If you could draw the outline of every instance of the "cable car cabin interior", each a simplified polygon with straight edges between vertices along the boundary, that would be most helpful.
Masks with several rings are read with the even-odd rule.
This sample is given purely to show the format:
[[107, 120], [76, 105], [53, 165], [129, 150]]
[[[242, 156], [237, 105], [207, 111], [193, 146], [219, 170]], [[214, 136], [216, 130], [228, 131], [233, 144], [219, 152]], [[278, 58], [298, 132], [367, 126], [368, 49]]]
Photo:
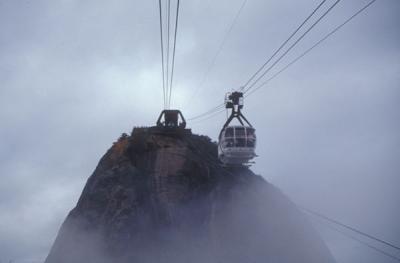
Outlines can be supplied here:
[[224, 164], [236, 165], [247, 164], [250, 160], [256, 156], [255, 152], [256, 140], [255, 129], [251, 127], [247, 126], [229, 126], [222, 130], [219, 139], [219, 146], [218, 150], [219, 158]]

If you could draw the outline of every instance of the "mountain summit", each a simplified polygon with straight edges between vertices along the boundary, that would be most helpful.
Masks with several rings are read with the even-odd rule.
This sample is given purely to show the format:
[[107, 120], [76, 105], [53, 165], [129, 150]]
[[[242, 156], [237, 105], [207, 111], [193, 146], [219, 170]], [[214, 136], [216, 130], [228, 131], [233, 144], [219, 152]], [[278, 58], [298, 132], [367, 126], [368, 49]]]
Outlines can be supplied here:
[[232, 263], [285, 262], [308, 263], [335, 262], [324, 243], [300, 211], [276, 188], [246, 167], [230, 168], [223, 167], [217, 157], [217, 146], [208, 137], [195, 135], [188, 132], [180, 134], [170, 134], [160, 133], [151, 128], [135, 128], [130, 136], [125, 134], [118, 139], [102, 158], [94, 172], [90, 177], [75, 208], [70, 212], [61, 228], [45, 263], [154, 263], [158, 262], [173, 263]]

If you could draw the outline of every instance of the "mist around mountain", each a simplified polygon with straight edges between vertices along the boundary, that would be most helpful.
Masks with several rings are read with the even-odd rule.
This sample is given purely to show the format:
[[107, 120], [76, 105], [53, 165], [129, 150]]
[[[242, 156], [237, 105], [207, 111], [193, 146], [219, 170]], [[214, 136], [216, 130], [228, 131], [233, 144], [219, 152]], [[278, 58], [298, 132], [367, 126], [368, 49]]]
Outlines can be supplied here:
[[160, 134], [149, 128], [135, 128], [130, 136], [123, 134], [105, 154], [88, 180], [76, 207], [69, 213], [59, 232], [45, 263], [83, 263], [94, 262], [98, 263], [157, 262], [192, 262], [196, 263], [205, 262], [233, 263], [254, 262], [287, 262], [308, 263], [335, 262], [325, 244], [297, 207], [275, 187], [246, 167], [228, 168], [222, 166], [217, 157], [217, 145], [207, 137], [189, 133], [177, 134]]

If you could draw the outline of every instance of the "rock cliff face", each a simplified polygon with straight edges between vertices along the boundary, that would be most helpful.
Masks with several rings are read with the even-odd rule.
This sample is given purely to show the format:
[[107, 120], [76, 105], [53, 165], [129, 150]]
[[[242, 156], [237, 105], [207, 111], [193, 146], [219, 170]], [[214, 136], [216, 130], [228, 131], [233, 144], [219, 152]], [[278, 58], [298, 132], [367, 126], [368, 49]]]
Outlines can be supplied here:
[[217, 157], [217, 146], [206, 137], [189, 134], [177, 136], [154, 133], [145, 128], [135, 128], [130, 136], [122, 136], [103, 157], [89, 179], [75, 208], [70, 212], [62, 226], [45, 263], [133, 263], [162, 262], [171, 263], [190, 262], [199, 263], [209, 262], [213, 263], [278, 262], [317, 263], [334, 261], [325, 245], [295, 206], [273, 186], [246, 168], [226, 169], [219, 164]]

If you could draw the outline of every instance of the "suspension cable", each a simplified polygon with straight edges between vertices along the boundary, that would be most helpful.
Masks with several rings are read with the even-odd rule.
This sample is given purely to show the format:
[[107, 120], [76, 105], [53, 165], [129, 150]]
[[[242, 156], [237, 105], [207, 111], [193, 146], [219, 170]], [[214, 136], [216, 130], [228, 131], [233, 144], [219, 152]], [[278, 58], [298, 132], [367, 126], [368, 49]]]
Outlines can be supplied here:
[[176, 44], [177, 35], [178, 25], [179, 12], [180, 4], [180, 0], [177, 0], [177, 5], [175, 23], [174, 41], [173, 48], [172, 63], [171, 72], [169, 98], [169, 107], [171, 103], [172, 89], [173, 85], [173, 81], [175, 62]]
[[307, 212], [332, 223], [340, 226], [359, 234], [363, 236], [378, 242], [387, 246], [389, 246], [399, 251], [400, 251], [400, 247], [391, 243], [380, 238], [378, 238], [370, 234], [364, 232], [348, 225], [338, 221], [338, 220], [330, 218], [330, 217], [323, 215], [317, 212], [307, 208], [300, 206], [299, 206], [301, 209]]
[[[278, 76], [298, 61], [305, 56], [315, 48], [325, 41], [334, 34], [351, 21], [356, 17], [362, 13], [375, 2], [376, 2], [376, 0], [372, 0], [365, 5], [350, 17], [341, 24], [336, 27], [330, 32], [308, 49], [299, 56], [297, 57], [276, 73], [271, 77], [250, 92], [245, 95], [245, 97], [247, 97], [251, 95], [256, 91], [264, 86], [272, 80]], [[222, 108], [223, 104], [221, 104], [201, 114], [197, 115], [192, 118], [187, 120], [192, 120], [200, 118], [207, 115], [212, 114], [216, 112]]]
[[245, 97], [247, 97], [254, 93], [256, 91], [264, 86], [291, 66], [306, 55], [323, 42], [338, 31], [344, 26], [364, 11], [376, 1], [377, 0], [372, 0], [365, 5], [354, 14], [346, 20], [343, 23], [336, 27], [321, 39], [308, 49], [289, 63], [271, 77], [247, 94], [246, 95]]
[[[295, 31], [283, 44], [275, 53], [279, 52], [283, 47], [300, 29], [314, 14], [325, 2], [327, 0], [323, 0], [311, 14], [302, 23]], [[321, 21], [323, 17], [327, 15], [333, 8], [337, 3], [341, 1], [342, 0], [336, 0], [336, 1], [319, 19], [296, 41], [294, 45], [292, 45], [289, 49], [284, 55], [286, 55], [288, 51], [296, 45], [315, 25]], [[193, 117], [187, 120], [192, 120], [203, 117], [203, 116], [214, 113], [220, 109], [218, 105], [217, 107], [211, 109], [203, 113]], [[258, 70], [255, 75], [265, 67], [264, 65]], [[272, 59], [276, 54], [275, 54], [270, 58]], [[269, 62], [269, 61], [265, 63], [265, 65]], [[283, 57], [282, 55], [280, 59]], [[256, 76], [252, 77], [253, 78]]]
[[188, 121], [197, 119], [207, 115], [215, 113], [215, 112], [220, 110], [220, 109], [224, 108], [225, 104], [226, 103], [222, 103], [222, 104], [217, 105], [219, 106], [214, 107], [207, 111], [201, 114], [200, 114], [188, 119]]
[[242, 91], [265, 67], [279, 52], [294, 36], [308, 21], [319, 9], [326, 1], [326, 0], [321, 1], [319, 4], [310, 14], [297, 28], [281, 45], [268, 59], [250, 78], [241, 88]]
[[246, 93], [253, 87], [279, 62], [282, 58], [286, 56], [286, 54], [300, 42], [316, 25], [333, 9], [341, 0], [336, 0], [333, 5], [330, 6], [328, 10], [323, 13], [304, 33], [281, 55], [278, 59], [253, 82], [250, 86], [245, 89], [244, 93]]
[[198, 84], [196, 88], [190, 97], [189, 101], [188, 102], [192, 101], [199, 91], [203, 86], [208, 78], [208, 77], [216, 63], [217, 59], [225, 46], [226, 43], [230, 35], [240, 16], [248, 0], [244, 0], [242, 3], [235, 16], [224, 36], [215, 54], [207, 68], [201, 80], [199, 86]]
[[209, 116], [204, 116], [203, 119], [199, 119], [192, 123], [191, 124], [191, 125], [195, 125], [207, 120], [213, 118], [217, 116], [221, 113], [227, 111], [225, 110], [227, 109], [223, 108], [219, 110], [214, 112], [214, 113], [207, 115]]
[[167, 15], [167, 44], [166, 67], [166, 100], [167, 104], [166, 107], [169, 108], [168, 98], [169, 88], [170, 90], [169, 83], [169, 73], [170, 49], [170, 14], [171, 0], [167, 0], [167, 11], [166, 9]]
[[345, 232], [335, 228], [327, 224], [324, 224], [324, 226], [325, 226], [336, 232], [340, 233], [348, 238], [353, 240], [366, 246], [378, 252], [379, 253], [384, 255], [395, 260], [400, 261], [400, 258], [397, 257], [379, 248], [368, 243]]
[[164, 54], [163, 35], [162, 16], [162, 7], [161, 0], [159, 0], [159, 11], [160, 29], [161, 48], [162, 72], [162, 80], [163, 92], [164, 110], [166, 107], [166, 97], [165, 82], [165, 78], [164, 59]]

